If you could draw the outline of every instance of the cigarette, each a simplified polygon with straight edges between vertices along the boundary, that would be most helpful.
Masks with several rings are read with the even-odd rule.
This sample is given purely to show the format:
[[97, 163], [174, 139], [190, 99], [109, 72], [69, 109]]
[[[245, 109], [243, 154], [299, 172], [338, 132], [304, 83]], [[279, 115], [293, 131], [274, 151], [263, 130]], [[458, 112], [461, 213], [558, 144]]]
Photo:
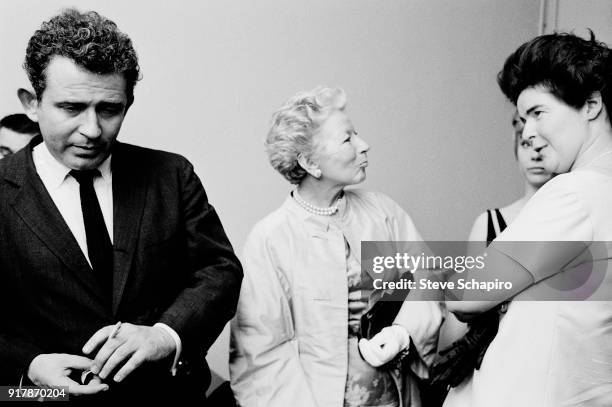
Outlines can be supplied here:
[[114, 326], [108, 337], [108, 339], [111, 339], [116, 337], [122, 324], [121, 320], [114, 325]]
[[81, 377], [81, 384], [83, 385], [87, 385], [95, 376], [90, 370], [86, 370], [82, 372]]

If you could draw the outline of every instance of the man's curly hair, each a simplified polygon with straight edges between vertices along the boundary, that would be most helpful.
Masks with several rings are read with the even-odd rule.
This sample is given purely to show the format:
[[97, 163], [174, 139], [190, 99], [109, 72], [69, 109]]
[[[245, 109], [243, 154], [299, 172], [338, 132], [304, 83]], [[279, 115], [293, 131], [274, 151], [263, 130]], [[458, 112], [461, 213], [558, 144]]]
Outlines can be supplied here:
[[57, 55], [71, 59], [78, 65], [95, 74], [123, 74], [126, 80], [126, 93], [128, 100], [128, 106], [134, 101], [133, 91], [140, 74], [137, 55], [128, 36], [120, 31], [115, 23], [93, 11], [82, 13], [75, 9], [65, 9], [58, 15], [43, 23], [30, 39], [27, 47], [25, 61], [23, 66], [39, 100], [46, 87], [45, 71], [52, 58]]

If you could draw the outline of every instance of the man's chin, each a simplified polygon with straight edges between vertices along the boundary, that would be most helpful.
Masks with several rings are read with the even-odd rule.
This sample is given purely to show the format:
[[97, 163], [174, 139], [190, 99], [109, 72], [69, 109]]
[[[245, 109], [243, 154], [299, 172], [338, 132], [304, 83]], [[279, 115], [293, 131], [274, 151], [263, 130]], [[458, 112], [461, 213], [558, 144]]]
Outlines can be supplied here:
[[70, 157], [64, 164], [68, 167], [74, 170], [89, 170], [98, 168], [104, 161], [108, 156], [108, 154], [101, 155], [87, 156], [89, 155], [74, 155]]

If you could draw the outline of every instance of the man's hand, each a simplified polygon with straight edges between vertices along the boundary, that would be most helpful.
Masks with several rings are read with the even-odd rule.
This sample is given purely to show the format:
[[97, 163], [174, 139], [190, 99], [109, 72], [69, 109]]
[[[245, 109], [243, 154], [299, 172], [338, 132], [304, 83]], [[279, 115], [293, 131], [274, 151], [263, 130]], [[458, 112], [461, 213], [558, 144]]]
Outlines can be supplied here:
[[106, 326], [97, 331], [87, 342], [82, 349], [85, 354], [89, 354], [99, 348], [90, 370], [101, 378], [105, 380], [109, 374], [122, 365], [121, 369], [112, 378], [116, 382], [120, 382], [142, 364], [148, 362], [161, 360], [172, 354], [175, 350], [175, 343], [171, 336], [160, 328], [123, 323], [114, 337], [109, 337], [113, 331], [114, 325]]
[[108, 390], [109, 386], [98, 381], [93, 381], [86, 385], [82, 385], [69, 378], [69, 376], [73, 370], [83, 371], [89, 369], [93, 362], [92, 360], [81, 356], [66, 354], [40, 354], [34, 358], [30, 364], [27, 374], [28, 378], [37, 386], [46, 388], [60, 386], [67, 386], [70, 394], [75, 396], [82, 395], [91, 395]]
[[359, 341], [359, 349], [362, 356], [366, 362], [375, 367], [380, 366], [390, 361], [410, 344], [410, 337], [406, 329], [399, 325], [393, 325], [384, 328], [377, 334], [369, 340], [364, 338]]

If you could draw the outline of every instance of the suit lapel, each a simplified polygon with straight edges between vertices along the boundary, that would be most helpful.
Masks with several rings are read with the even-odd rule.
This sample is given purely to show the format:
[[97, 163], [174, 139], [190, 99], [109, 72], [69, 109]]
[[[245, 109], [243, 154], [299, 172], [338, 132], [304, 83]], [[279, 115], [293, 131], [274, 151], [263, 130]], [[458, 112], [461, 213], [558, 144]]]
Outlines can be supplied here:
[[36, 172], [32, 157], [32, 148], [41, 141], [36, 139], [11, 163], [6, 173], [6, 179], [14, 183], [19, 187], [11, 201], [12, 207], [32, 231], [64, 264], [74, 275], [75, 279], [80, 281], [87, 288], [90, 293], [103, 301], [104, 297], [89, 265], [76, 240]]
[[112, 163], [113, 181], [114, 233], [113, 231], [114, 260], [113, 291], [113, 302], [112, 306], [113, 316], [117, 313], [130, 272], [141, 229], [142, 216], [147, 192], [148, 179], [140, 169], [137, 157], [130, 156], [127, 151], [130, 147], [117, 142], [113, 152]]

